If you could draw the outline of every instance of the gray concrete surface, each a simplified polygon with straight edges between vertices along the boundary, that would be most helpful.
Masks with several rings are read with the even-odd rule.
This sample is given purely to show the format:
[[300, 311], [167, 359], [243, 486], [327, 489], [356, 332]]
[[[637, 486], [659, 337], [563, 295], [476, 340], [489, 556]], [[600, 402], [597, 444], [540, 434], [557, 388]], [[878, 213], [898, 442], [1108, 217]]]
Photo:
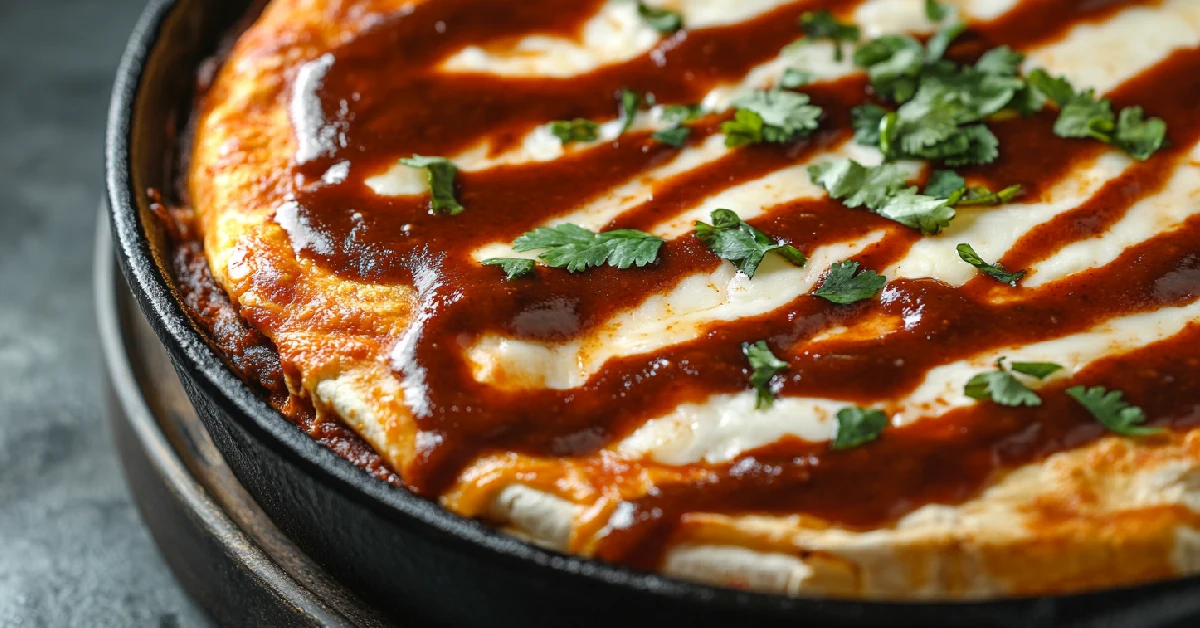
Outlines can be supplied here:
[[121, 51], [143, 0], [0, 0], [0, 627], [139, 626], [186, 627], [207, 625], [207, 621], [176, 585], [143, 526], [122, 479], [103, 417], [101, 376], [90, 285], [92, 240], [98, 199], [101, 193], [103, 127], [111, 81]]

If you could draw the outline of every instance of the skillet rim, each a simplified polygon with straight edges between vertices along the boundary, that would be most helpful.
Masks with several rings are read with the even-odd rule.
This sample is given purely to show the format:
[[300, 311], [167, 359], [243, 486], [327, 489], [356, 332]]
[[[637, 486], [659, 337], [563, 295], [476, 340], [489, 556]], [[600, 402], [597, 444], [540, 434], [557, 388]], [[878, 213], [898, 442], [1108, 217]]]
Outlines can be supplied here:
[[[118, 65], [106, 123], [104, 156], [105, 192], [115, 249], [120, 268], [140, 308], [171, 355], [176, 368], [186, 369], [205, 394], [222, 411], [240, 419], [239, 424], [277, 454], [321, 483], [394, 524], [408, 526], [430, 542], [443, 543], [479, 557], [539, 577], [563, 575], [592, 584], [599, 584], [673, 599], [680, 602], [798, 617], [806, 611], [817, 611], [813, 619], [839, 617], [850, 621], [895, 620], [920, 620], [924, 612], [962, 613], [964, 621], [1005, 618], [1018, 621], [1035, 617], [1053, 620], [1055, 613], [1045, 607], [1061, 601], [1088, 607], [1089, 601], [1116, 594], [1178, 593], [1177, 589], [1194, 587], [1200, 591], [1200, 575], [1110, 588], [1051, 595], [1023, 595], [977, 600], [874, 600], [847, 598], [794, 597], [719, 587], [631, 569], [588, 558], [538, 547], [480, 522], [454, 514], [437, 503], [379, 481], [303, 433], [241, 380], [215, 351], [180, 304], [168, 273], [155, 257], [144, 219], [145, 193], [133, 191], [133, 152], [135, 117], [147, 66], [161, 43], [161, 30], [173, 11], [194, 0], [149, 0], [134, 28]], [[237, 0], [249, 8], [255, 0]]]

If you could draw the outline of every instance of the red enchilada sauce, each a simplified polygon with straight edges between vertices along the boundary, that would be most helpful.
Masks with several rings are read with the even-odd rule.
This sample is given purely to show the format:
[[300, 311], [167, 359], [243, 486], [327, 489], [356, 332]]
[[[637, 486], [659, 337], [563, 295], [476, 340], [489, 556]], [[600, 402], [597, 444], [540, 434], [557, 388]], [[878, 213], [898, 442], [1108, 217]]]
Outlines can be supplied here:
[[[763, 316], [710, 324], [701, 336], [648, 354], [611, 358], [580, 388], [504, 391], [474, 380], [461, 343], [490, 331], [519, 339], [560, 341], [581, 337], [621, 311], [724, 263], [689, 234], [665, 242], [657, 262], [644, 268], [598, 268], [579, 273], [539, 267], [532, 276], [506, 282], [497, 268], [478, 265], [470, 253], [483, 244], [506, 241], [606, 194], [627, 180], [672, 159], [679, 151], [638, 133], [550, 162], [513, 165], [460, 174], [457, 195], [466, 211], [456, 216], [430, 215], [426, 198], [376, 196], [363, 180], [410, 154], [454, 155], [488, 136], [497, 152], [511, 147], [534, 127], [552, 120], [613, 117], [618, 88], [653, 93], [660, 103], [694, 103], [719, 84], [735, 82], [798, 37], [797, 17], [818, 7], [848, 10], [854, 2], [798, 2], [736, 24], [668, 35], [652, 52], [579, 76], [560, 79], [438, 73], [438, 63], [467, 45], [485, 46], [534, 33], [577, 34], [602, 0], [497, 2], [482, 0], [438, 0], [389, 18], [338, 48], [313, 97], [339, 141], [294, 170], [300, 219], [329, 246], [300, 253], [342, 277], [356, 281], [414, 285], [421, 313], [411, 362], [424, 372], [417, 426], [431, 435], [404, 481], [418, 493], [434, 498], [480, 453], [509, 450], [544, 456], [587, 456], [677, 406], [747, 389], [747, 366], [740, 343], [764, 339], [789, 365], [779, 395], [835, 397], [849, 404], [873, 405], [911, 392], [934, 366], [992, 350], [1080, 333], [1108, 319], [1191, 303], [1200, 295], [1200, 217], [1125, 250], [1114, 262], [1039, 287], [1012, 289], [983, 278], [957, 288], [929, 279], [891, 279], [878, 298], [845, 307], [807, 295]], [[848, 526], [883, 525], [926, 503], [957, 503], [975, 496], [995, 473], [1103, 437], [1103, 427], [1060, 390], [1077, 382], [1123, 390], [1155, 425], [1183, 429], [1200, 424], [1200, 323], [1138, 352], [1097, 361], [1063, 385], [1046, 386], [1041, 407], [1010, 408], [983, 402], [931, 421], [890, 428], [876, 441], [849, 451], [831, 451], [827, 445], [788, 440], [745, 454], [733, 465], [715, 465], [703, 484], [668, 486], [633, 504], [635, 524], [608, 534], [598, 553], [608, 560], [646, 564], [685, 512], [811, 513]], [[1180, 49], [1109, 94], [1117, 107], [1136, 103], [1167, 122], [1170, 146], [1145, 163], [1136, 164], [1080, 206], [1030, 230], [1002, 260], [1009, 268], [1027, 268], [1074, 242], [1104, 233], [1139, 200], [1161, 189], [1200, 134], [1200, 48]], [[656, 186], [651, 199], [625, 212], [605, 228], [648, 228], [703, 199], [834, 147], [850, 138], [849, 109], [871, 97], [861, 76], [802, 88], [826, 113], [813, 137], [789, 144], [746, 146]], [[1099, 143], [1055, 137], [1053, 111], [990, 124], [1002, 143], [998, 162], [961, 172], [999, 185], [1022, 184], [1029, 202], [1105, 150]], [[881, 229], [886, 236], [853, 259], [878, 271], [901, 259], [921, 235], [886, 219], [827, 199], [805, 199], [770, 208], [751, 224], [806, 251]], [[1004, 42], [1027, 48], [1052, 41], [1078, 22], [1097, 21], [1138, 2], [1043, 0], [1022, 3], [997, 21], [976, 25], [950, 51], [967, 59]], [[879, 315], [906, 320], [904, 328], [873, 339], [809, 341], [827, 327]], [[341, 183], [322, 183], [323, 172], [345, 161], [350, 173]], [[718, 119], [694, 129], [690, 147], [717, 131]]]

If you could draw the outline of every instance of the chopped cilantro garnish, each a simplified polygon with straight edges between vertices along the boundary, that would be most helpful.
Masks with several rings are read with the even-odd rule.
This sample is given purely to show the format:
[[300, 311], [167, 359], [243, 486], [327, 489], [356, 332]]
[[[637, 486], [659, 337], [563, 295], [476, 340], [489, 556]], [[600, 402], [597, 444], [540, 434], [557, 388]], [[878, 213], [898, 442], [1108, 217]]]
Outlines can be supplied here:
[[949, 47], [967, 28], [964, 24], [959, 23], [950, 26], [936, 32], [928, 41], [926, 45], [926, 61], [931, 62], [941, 61]]
[[765, 142], [785, 143], [806, 135], [817, 128], [819, 118], [822, 112], [821, 108], [809, 104], [809, 97], [802, 93], [783, 91], [751, 91], [732, 98], [731, 104], [735, 109], [734, 119], [721, 124], [721, 131], [726, 134], [726, 146], [732, 146]]
[[630, 128], [636, 117], [637, 111], [641, 101], [641, 97], [638, 93], [628, 89], [623, 88], [619, 92], [618, 96], [620, 104], [620, 119], [623, 123], [618, 134], [622, 134]]
[[953, 171], [943, 170], [939, 170], [933, 172], [930, 176], [923, 193], [931, 197], [948, 199], [957, 192], [961, 194], [967, 187], [965, 179]]
[[749, 381], [756, 391], [756, 409], [768, 409], [773, 405], [775, 392], [771, 384], [775, 376], [781, 371], [787, 368], [788, 364], [774, 355], [764, 341], [760, 340], [754, 343], [743, 343], [742, 349], [749, 362], [752, 370]]
[[976, 63], [975, 69], [983, 74], [999, 76], [1017, 76], [1019, 72], [1019, 66], [1024, 59], [1024, 55], [1011, 49], [1007, 46], [1000, 46], [984, 53]]
[[533, 271], [535, 264], [533, 260], [525, 258], [489, 258], [482, 261], [482, 264], [498, 266], [505, 272], [508, 280], [514, 279], [529, 274]]
[[852, 127], [854, 131], [854, 139], [858, 144], [868, 146], [878, 146], [880, 142], [880, 131], [882, 122], [888, 111], [882, 107], [869, 103], [851, 109], [851, 115]]
[[576, 118], [570, 121], [555, 121], [550, 123], [550, 132], [564, 144], [577, 141], [595, 141], [598, 136], [598, 124], [590, 120], [580, 118]]
[[1081, 404], [1095, 419], [1111, 431], [1128, 436], [1142, 436], [1160, 433], [1163, 429], [1142, 425], [1146, 420], [1143, 410], [1124, 401], [1122, 392], [1117, 390], [1109, 391], [1100, 386], [1088, 388], [1081, 386], [1073, 386], [1064, 392]]
[[811, 82], [812, 78], [811, 73], [792, 68], [788, 68], [783, 73], [779, 81], [779, 87], [786, 89], [793, 89], [801, 87]]
[[964, 66], [943, 58], [949, 45], [964, 29], [962, 25], [953, 25], [935, 34], [925, 46], [909, 35], [886, 35], [862, 44], [855, 53], [855, 63], [866, 69], [873, 90], [881, 97], [901, 104], [892, 114], [875, 105], [860, 107], [853, 118], [856, 142], [879, 146], [887, 159], [920, 159], [940, 161], [950, 165], [984, 164], [995, 160], [999, 153], [997, 137], [981, 122], [987, 117], [1009, 107], [1024, 111], [1032, 107], [1024, 80], [1015, 74], [1022, 56], [1003, 46], [986, 52], [974, 67]]
[[663, 239], [638, 230], [628, 229], [613, 230], [598, 234], [582, 227], [570, 223], [549, 227], [542, 227], [526, 233], [515, 240], [513, 249], [518, 252], [545, 249], [538, 257], [551, 267], [556, 268], [566, 267], [571, 273], [606, 264], [623, 269], [634, 265], [641, 267], [655, 261]]
[[1121, 110], [1118, 120], [1114, 141], [1115, 145], [1137, 160], [1143, 161], [1147, 159], [1160, 149], [1165, 142], [1166, 124], [1161, 118], [1144, 119], [1144, 110], [1140, 107], [1132, 106]]
[[687, 138], [691, 133], [691, 129], [681, 126], [674, 126], [669, 128], [657, 131], [651, 135], [652, 138], [662, 143], [675, 147], [680, 147], [685, 143]]
[[1022, 185], [1012, 185], [995, 192], [983, 185], [969, 186], [963, 178], [953, 171], [943, 171], [939, 170], [932, 173], [923, 193], [929, 196], [948, 199], [955, 198], [954, 206], [997, 204], [1009, 202], [1018, 196], [1023, 190]]
[[412, 158], [404, 158], [400, 160], [406, 166], [426, 169], [431, 192], [432, 212], [453, 215], [463, 212], [464, 207], [459, 204], [454, 196], [454, 185], [457, 169], [451, 161], [443, 157], [429, 157], [414, 154]]
[[1076, 91], [1070, 83], [1061, 77], [1054, 77], [1039, 69], [1031, 72], [1028, 80], [1031, 88], [1041, 93], [1060, 108], [1059, 115], [1054, 125], [1054, 133], [1060, 137], [1075, 138], [1092, 138], [1118, 147], [1136, 160], [1145, 161], [1165, 144], [1166, 124], [1161, 118], [1146, 119], [1142, 107], [1128, 107], [1115, 114], [1109, 99], [1097, 98], [1093, 90]]
[[874, 440], [888, 426], [888, 419], [885, 413], [879, 409], [855, 407], [851, 406], [840, 410], [836, 413], [837, 429], [832, 448], [839, 450], [853, 448]]
[[871, 270], [858, 271], [860, 265], [853, 261], [848, 260], [832, 264], [826, 277], [821, 286], [812, 293], [833, 303], [848, 304], [871, 298], [882, 289], [886, 282], [886, 278]]
[[996, 363], [996, 370], [978, 374], [971, 378], [964, 387], [964, 395], [979, 400], [989, 399], [998, 404], [1012, 407], [1021, 406], [1039, 406], [1042, 402], [1041, 398], [1016, 377], [1013, 372], [1019, 373], [1040, 379], [1044, 379], [1063, 367], [1053, 363], [1021, 362], [1012, 363], [1010, 367], [1005, 366], [1005, 357], [1000, 357]]
[[904, 171], [896, 166], [887, 164], [873, 167], [866, 167], [852, 160], [845, 160], [811, 165], [808, 170], [813, 182], [825, 188], [833, 198], [840, 200], [848, 207], [853, 208], [863, 206], [880, 215], [916, 229], [927, 235], [935, 235], [946, 227], [955, 215], [953, 205], [958, 200], [957, 195], [944, 199], [916, 193], [916, 188], [906, 185]]
[[857, 25], [839, 22], [835, 16], [826, 8], [818, 11], [806, 12], [801, 16], [799, 21], [801, 29], [807, 38], [814, 39], [828, 39], [832, 41], [835, 49], [835, 60], [840, 61], [844, 58], [842, 47], [843, 42], [853, 43], [858, 42], [860, 35], [860, 30]]
[[668, 34], [673, 33], [679, 30], [683, 27], [683, 19], [681, 13], [667, 9], [651, 7], [643, 2], [638, 1], [637, 6], [639, 17], [648, 25], [652, 28], [661, 33]]
[[944, 19], [948, 13], [948, 8], [937, 0], [925, 0], [924, 7], [926, 18], [933, 22], [938, 22]]
[[1052, 374], [1064, 368], [1060, 364], [1044, 362], [1014, 362], [1009, 365], [1012, 371], [1031, 376], [1043, 381]]
[[697, 104], [674, 104], [664, 106], [661, 111], [660, 118], [664, 123], [672, 124], [676, 124], [688, 121], [701, 116], [704, 111], [701, 105]]
[[1026, 78], [1030, 87], [1060, 108], [1064, 107], [1075, 95], [1074, 89], [1066, 79], [1061, 77], [1054, 77], [1039, 67], [1030, 72]]
[[785, 243], [775, 241], [762, 232], [740, 219], [735, 212], [727, 209], [717, 209], [711, 213], [712, 225], [696, 220], [695, 227], [695, 236], [718, 256], [732, 263], [742, 272], [752, 279], [767, 252], [774, 251], [791, 263], [797, 266], [803, 266], [807, 259], [800, 251]]
[[985, 274], [1003, 283], [1016, 287], [1018, 281], [1026, 275], [1027, 271], [1009, 272], [1000, 263], [992, 264], [987, 263], [976, 253], [971, 245], [966, 243], [959, 243], [956, 248], [959, 257]]

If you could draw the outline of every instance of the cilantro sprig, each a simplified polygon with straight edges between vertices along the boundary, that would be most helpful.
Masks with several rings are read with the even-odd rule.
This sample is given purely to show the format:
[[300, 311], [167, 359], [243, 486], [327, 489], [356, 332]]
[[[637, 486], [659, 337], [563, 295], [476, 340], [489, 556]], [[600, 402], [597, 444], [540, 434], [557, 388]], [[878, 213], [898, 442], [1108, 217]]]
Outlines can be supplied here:
[[949, 12], [948, 7], [936, 0], [925, 0], [924, 5], [925, 14], [928, 20], [932, 22], [939, 22], [945, 18]]
[[606, 264], [623, 269], [636, 265], [642, 267], [655, 261], [664, 239], [639, 230], [623, 229], [597, 233], [574, 224], [566, 223], [551, 227], [542, 227], [526, 233], [515, 240], [513, 250], [517, 252], [545, 249], [537, 257], [553, 268], [566, 268], [571, 272], [578, 272]]
[[696, 237], [721, 258], [729, 261], [749, 278], [753, 278], [756, 271], [767, 253], [773, 251], [795, 266], [803, 266], [807, 260], [806, 256], [797, 249], [785, 243], [773, 240], [764, 233], [745, 222], [734, 211], [727, 209], [717, 209], [710, 213], [712, 224], [696, 221], [694, 231]]
[[863, 408], [851, 406], [840, 410], [836, 413], [837, 429], [832, 446], [834, 450], [841, 450], [854, 448], [876, 439], [888, 425], [887, 415], [882, 410], [871, 408]]
[[835, 16], [827, 9], [803, 13], [799, 20], [800, 27], [806, 38], [817, 40], [826, 39], [832, 41], [834, 48], [834, 57], [836, 61], [842, 61], [844, 57], [843, 43], [856, 43], [860, 37], [860, 29], [856, 24], [839, 22]]
[[563, 143], [595, 141], [598, 137], [599, 126], [596, 122], [583, 118], [577, 118], [567, 121], [554, 121], [549, 124], [549, 132], [556, 137]]
[[1078, 90], [1062, 77], [1055, 77], [1040, 69], [1030, 72], [1028, 80], [1030, 86], [1040, 100], [1053, 102], [1060, 110], [1053, 129], [1057, 136], [1069, 138], [1091, 138], [1117, 147], [1135, 159], [1141, 161], [1147, 160], [1165, 144], [1166, 124], [1161, 118], [1146, 119], [1144, 110], [1140, 107], [1133, 106], [1122, 109], [1119, 114], [1114, 113], [1111, 101], [1096, 96], [1094, 90]]
[[962, 194], [956, 193], [945, 199], [917, 193], [916, 187], [907, 185], [905, 171], [897, 166], [886, 164], [868, 168], [851, 159], [810, 165], [808, 171], [813, 182], [825, 188], [834, 199], [841, 200], [847, 207], [855, 208], [864, 206], [871, 211], [929, 235], [940, 233], [955, 216], [954, 205]]
[[1143, 436], [1156, 434], [1162, 432], [1162, 428], [1145, 426], [1146, 416], [1141, 408], [1130, 404], [1123, 399], [1123, 392], [1116, 390], [1109, 391], [1101, 386], [1087, 387], [1081, 385], [1068, 388], [1065, 392], [1082, 406], [1099, 422], [1113, 432], [1127, 436]]
[[751, 366], [750, 382], [756, 393], [756, 409], [767, 409], [773, 406], [776, 390], [772, 385], [776, 375], [787, 368], [788, 364], [774, 355], [764, 340], [753, 343], [743, 343], [742, 348], [743, 353], [747, 358]]
[[998, 139], [982, 122], [988, 116], [1010, 106], [1026, 84], [1015, 73], [1022, 56], [1005, 47], [986, 52], [974, 67], [963, 66], [943, 58], [948, 47], [965, 30], [960, 23], [937, 32], [925, 46], [909, 35], [886, 35], [863, 44], [855, 53], [855, 64], [866, 69], [873, 89], [879, 96], [901, 105], [892, 113], [876, 105], [867, 105], [854, 110], [853, 121], [856, 142], [867, 145], [878, 145], [888, 159], [929, 159], [952, 165], [982, 164], [994, 161], [998, 155]]
[[408, 166], [416, 168], [422, 168], [426, 170], [431, 193], [431, 205], [433, 213], [453, 215], [461, 213], [464, 208], [456, 199], [454, 195], [454, 185], [457, 171], [457, 167], [448, 159], [444, 157], [431, 157], [414, 154], [411, 158], [401, 158], [400, 162]]
[[645, 23], [658, 32], [665, 34], [671, 34], [683, 28], [683, 17], [681, 13], [667, 9], [652, 7], [639, 0], [637, 4], [638, 15]]
[[976, 253], [971, 245], [967, 243], [959, 243], [956, 248], [959, 257], [965, 262], [973, 266], [986, 275], [1002, 283], [1015, 287], [1020, 280], [1027, 274], [1026, 270], [1011, 272], [1007, 270], [999, 263], [987, 263]]
[[849, 260], [832, 264], [823, 282], [812, 294], [838, 304], [849, 304], [871, 298], [881, 290], [886, 283], [886, 278], [872, 270], [865, 270], [858, 272], [860, 263]]
[[729, 103], [735, 108], [734, 119], [721, 123], [721, 130], [726, 136], [725, 145], [731, 147], [766, 142], [785, 143], [807, 135], [817, 128], [822, 109], [811, 104], [808, 96], [802, 93], [787, 91], [750, 91], [737, 96]]
[[533, 272], [535, 265], [535, 261], [527, 258], [488, 258], [480, 262], [484, 265], [499, 266], [506, 274], [506, 280], [512, 280], [527, 275]]
[[618, 93], [619, 107], [619, 118], [622, 123], [618, 135], [625, 133], [632, 125], [635, 121], [638, 109], [642, 101], [642, 97], [636, 92], [626, 88], [622, 88]]
[[1023, 406], [1039, 406], [1042, 402], [1042, 398], [1013, 374], [1016, 373], [1043, 380], [1062, 368], [1059, 364], [1040, 362], [1012, 362], [1006, 366], [1004, 356], [996, 360], [996, 370], [977, 374], [970, 379], [964, 387], [964, 394], [974, 399], [981, 400], [989, 399], [998, 404], [1012, 407]]

